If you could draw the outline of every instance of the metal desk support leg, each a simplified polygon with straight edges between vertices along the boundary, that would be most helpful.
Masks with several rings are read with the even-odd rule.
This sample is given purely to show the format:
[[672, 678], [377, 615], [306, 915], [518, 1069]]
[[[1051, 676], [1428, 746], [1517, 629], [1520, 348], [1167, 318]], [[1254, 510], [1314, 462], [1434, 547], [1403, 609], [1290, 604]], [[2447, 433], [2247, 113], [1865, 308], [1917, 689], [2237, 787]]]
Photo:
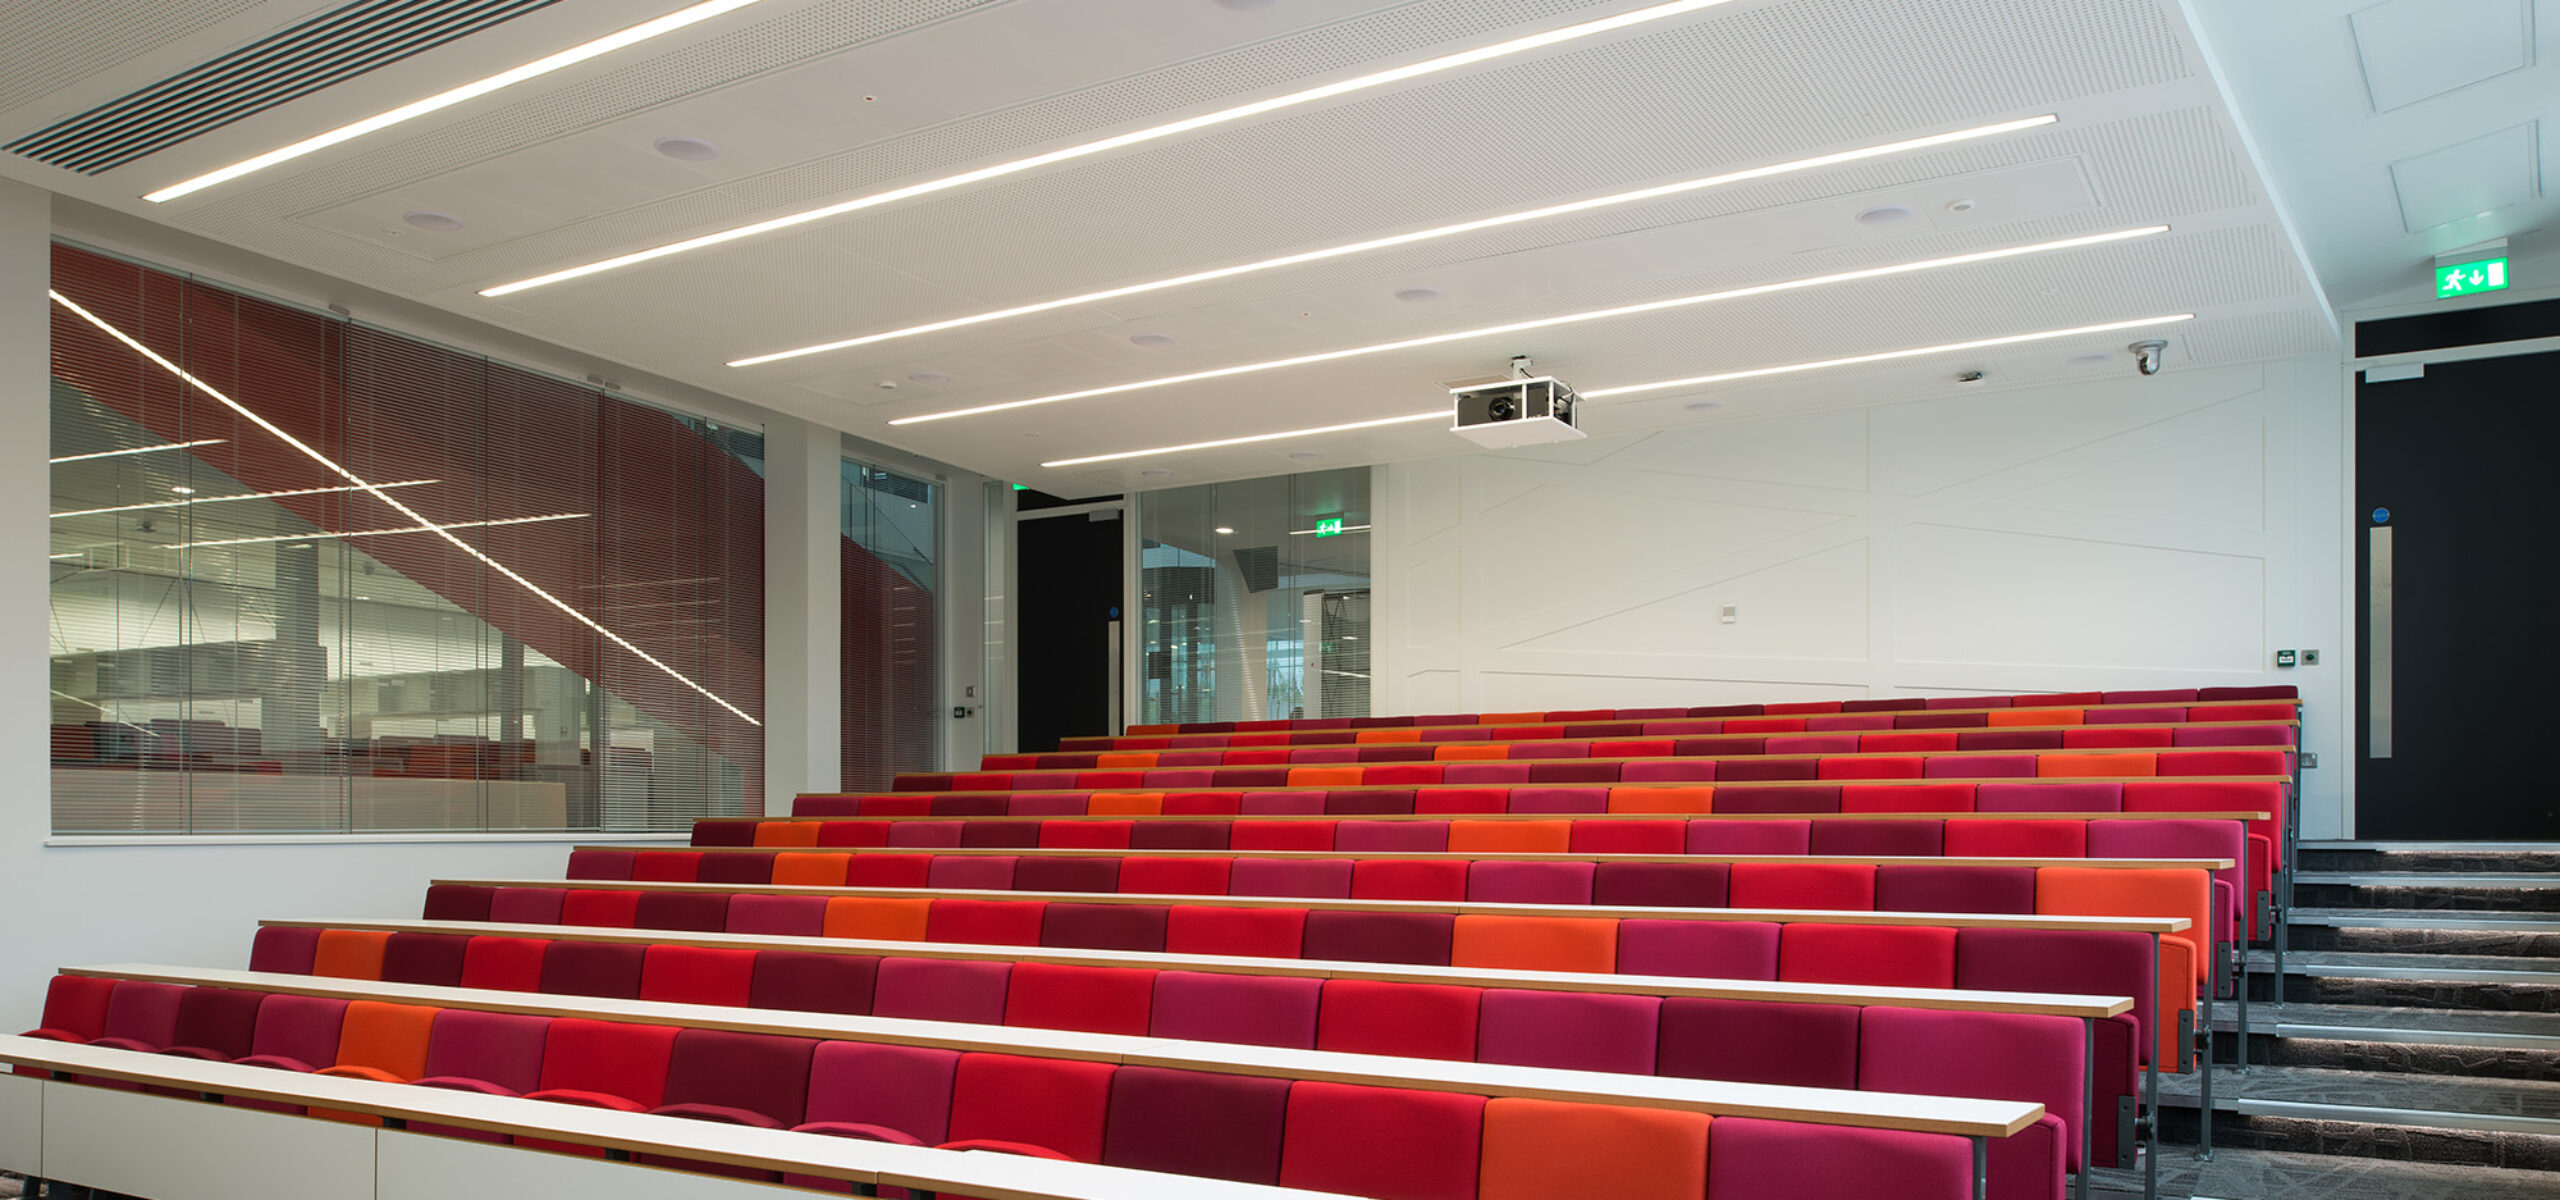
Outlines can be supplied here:
[[[2200, 1081], [2199, 1140], [2198, 1161], [2210, 1161], [2213, 1154], [2212, 1128], [2213, 1114], [2213, 1020], [2214, 982], [2209, 979], [2201, 1005], [2195, 1044]], [[2214, 975], [2220, 975], [2220, 953], [2217, 949]]]
[[1974, 1200], [1988, 1200], [1988, 1167], [1987, 1140], [1983, 1135], [1971, 1136], [1973, 1159], [1973, 1188]]
[[[2236, 897], [2241, 905], [2239, 934], [2233, 949], [2233, 959], [2236, 969], [2234, 992], [2237, 1005], [2238, 1042], [2236, 1049], [2237, 1072], [2246, 1073], [2250, 1051], [2250, 999], [2248, 995], [2247, 940], [2248, 916], [2246, 897]], [[2244, 888], [2251, 877], [2247, 839], [2244, 826], [2240, 875]]]
[[2099, 1066], [2096, 1018], [2083, 1017], [2086, 1058], [2082, 1117], [2080, 1133], [2080, 1168], [2074, 1183], [2073, 1200], [2089, 1200], [2092, 1174], [2095, 1168], [2093, 1131], [2098, 1115], [2095, 1105], [2096, 1087], [2095, 1079]]

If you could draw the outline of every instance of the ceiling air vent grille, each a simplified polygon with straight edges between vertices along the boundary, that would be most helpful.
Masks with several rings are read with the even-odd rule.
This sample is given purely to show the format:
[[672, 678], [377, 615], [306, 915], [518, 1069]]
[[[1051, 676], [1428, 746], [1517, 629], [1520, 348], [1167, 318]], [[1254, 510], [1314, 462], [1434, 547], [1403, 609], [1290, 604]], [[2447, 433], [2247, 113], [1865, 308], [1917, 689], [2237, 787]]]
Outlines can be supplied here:
[[364, 73], [550, 5], [558, 0], [357, 0], [7, 143], [7, 151], [61, 168], [95, 175]]

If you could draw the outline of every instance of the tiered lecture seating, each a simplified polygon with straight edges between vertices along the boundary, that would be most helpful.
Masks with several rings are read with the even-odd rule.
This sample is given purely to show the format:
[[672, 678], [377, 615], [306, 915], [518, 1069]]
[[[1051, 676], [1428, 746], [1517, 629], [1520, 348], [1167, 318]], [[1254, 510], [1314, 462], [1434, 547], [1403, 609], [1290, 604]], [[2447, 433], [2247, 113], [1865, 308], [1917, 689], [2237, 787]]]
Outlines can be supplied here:
[[[2298, 712], [2289, 689], [2207, 690], [1477, 715], [1140, 729], [1038, 755], [990, 755], [977, 772], [903, 775], [890, 793], [802, 797], [788, 817], [702, 821], [685, 849], [575, 848], [563, 880], [438, 880], [416, 920], [274, 920], [257, 931], [246, 971], [125, 965], [58, 975], [37, 1030], [0, 1042], [1, 1084], [229, 1101], [232, 1108], [858, 1194], [907, 1195], [983, 1182], [1024, 1196], [1145, 1195], [1161, 1175], [1077, 1176], [1113, 1167], [1189, 1178], [1164, 1194], [1218, 1195], [1210, 1181], [1406, 1200], [1600, 1194], [1738, 1200], [1802, 1194], [2053, 1200], [2148, 1142], [2159, 1071], [2192, 1069], [2242, 942], [2281, 930]], [[427, 771], [504, 771], [504, 747], [400, 747]], [[834, 1158], [775, 1149], [846, 1141], [877, 1147]], [[57, 734], [58, 761], [88, 752]]]

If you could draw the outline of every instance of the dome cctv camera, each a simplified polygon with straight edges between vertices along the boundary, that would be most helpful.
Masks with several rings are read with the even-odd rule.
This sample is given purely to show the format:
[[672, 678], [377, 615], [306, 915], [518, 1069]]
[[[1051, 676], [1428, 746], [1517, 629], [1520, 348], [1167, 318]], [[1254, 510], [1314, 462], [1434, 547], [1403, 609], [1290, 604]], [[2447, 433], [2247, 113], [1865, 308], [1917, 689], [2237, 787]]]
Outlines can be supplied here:
[[2163, 340], [2149, 340], [2129, 344], [2127, 350], [2133, 355], [2138, 373], [2146, 377], [2156, 375], [2162, 370], [2164, 354], [2169, 342]]

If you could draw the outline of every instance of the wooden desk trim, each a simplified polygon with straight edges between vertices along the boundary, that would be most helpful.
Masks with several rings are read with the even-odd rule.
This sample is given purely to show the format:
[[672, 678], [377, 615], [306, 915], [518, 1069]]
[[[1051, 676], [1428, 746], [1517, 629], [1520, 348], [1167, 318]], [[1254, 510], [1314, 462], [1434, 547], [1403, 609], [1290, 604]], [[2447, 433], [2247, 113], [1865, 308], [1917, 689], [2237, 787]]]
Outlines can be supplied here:
[[[2215, 708], [2251, 705], [2291, 704], [2298, 714], [2304, 702], [2299, 697], [2261, 700], [2161, 701], [2086, 704], [2082, 705], [2042, 704], [2020, 708], [1911, 709], [1877, 710], [1892, 716], [1908, 713], [1963, 714], [2026, 711], [2068, 711], [2115, 710], [2164, 707]], [[1641, 720], [1746, 720], [1871, 715], [1866, 713], [1809, 713], [1754, 714], [1723, 717], [1660, 717]], [[1495, 726], [1473, 725], [1397, 726], [1377, 727], [1398, 729], [1500, 728], [1556, 724], [1593, 724], [1630, 720], [1616, 717], [1576, 721], [1513, 722]], [[1207, 733], [1166, 733], [1145, 733], [1069, 735], [1083, 737], [1215, 736]], [[1320, 730], [1300, 730], [1294, 728], [1286, 730], [1249, 730], [1245, 733], [1295, 732], [1299, 731], [1324, 732]], [[2192, 724], [2216, 724], [2221, 722], [2188, 722]]]
[[[2236, 865], [2233, 859], [2047, 858], [1987, 857], [1758, 855], [1408, 851], [1315, 851], [1269, 850], [951, 847], [820, 847], [676, 847], [638, 850], [634, 853], [817, 854], [1064, 858], [1240, 858], [1290, 860], [1493, 861], [1587, 863], [1694, 863], [1806, 865], [2040, 867], [2087, 867], [2099, 869], [2175, 869], [2226, 870]], [[572, 851], [631, 852], [630, 846], [578, 845]]]

